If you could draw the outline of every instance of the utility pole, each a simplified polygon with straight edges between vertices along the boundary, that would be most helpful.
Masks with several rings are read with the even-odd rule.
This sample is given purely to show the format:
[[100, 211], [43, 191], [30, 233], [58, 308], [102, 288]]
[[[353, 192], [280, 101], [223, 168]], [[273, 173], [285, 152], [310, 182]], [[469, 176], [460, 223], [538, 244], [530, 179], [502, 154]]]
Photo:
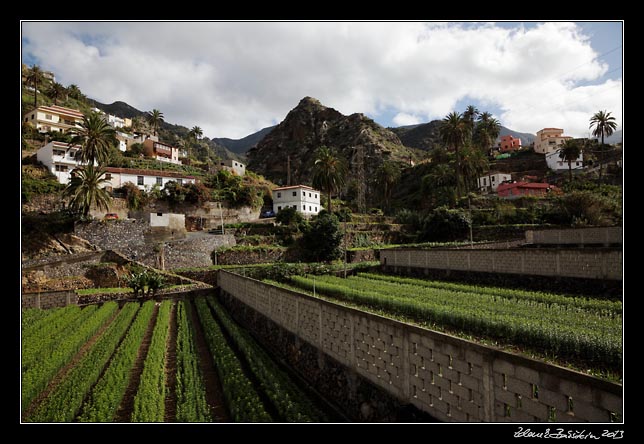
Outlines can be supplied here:
[[347, 224], [346, 217], [343, 223], [344, 225], [344, 234], [343, 238], [344, 248], [344, 278], [348, 277], [347, 276]]
[[218, 204], [220, 212], [221, 228], [221, 232], [223, 236], [225, 233], [223, 215], [223, 211], [221, 202], [218, 202]]
[[365, 166], [364, 162], [365, 158], [364, 151], [364, 147], [361, 143], [356, 146], [355, 160], [356, 162], [356, 169], [357, 191], [356, 201], [357, 201], [358, 212], [362, 213], [366, 213], [366, 198], [365, 196], [366, 192], [365, 175]]
[[471, 249], [473, 249], [473, 237], [472, 220], [471, 203], [470, 196], [468, 192], [468, 205], [470, 221], [469, 224], [470, 246]]

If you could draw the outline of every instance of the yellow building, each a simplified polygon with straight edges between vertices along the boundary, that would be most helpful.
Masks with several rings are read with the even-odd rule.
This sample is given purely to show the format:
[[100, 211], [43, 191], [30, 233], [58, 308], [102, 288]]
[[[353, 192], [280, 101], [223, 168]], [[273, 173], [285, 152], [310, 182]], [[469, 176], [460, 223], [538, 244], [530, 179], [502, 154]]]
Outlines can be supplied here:
[[49, 106], [40, 106], [36, 109], [28, 113], [24, 117], [24, 122], [34, 127], [41, 132], [60, 132], [64, 133], [75, 127], [79, 126], [83, 119], [83, 114], [78, 110], [55, 105]]
[[544, 128], [536, 133], [536, 138], [534, 142], [534, 151], [537, 153], [548, 154], [560, 148], [561, 145], [567, 140], [573, 138], [570, 136], [564, 136], [563, 134], [564, 130], [557, 128]]

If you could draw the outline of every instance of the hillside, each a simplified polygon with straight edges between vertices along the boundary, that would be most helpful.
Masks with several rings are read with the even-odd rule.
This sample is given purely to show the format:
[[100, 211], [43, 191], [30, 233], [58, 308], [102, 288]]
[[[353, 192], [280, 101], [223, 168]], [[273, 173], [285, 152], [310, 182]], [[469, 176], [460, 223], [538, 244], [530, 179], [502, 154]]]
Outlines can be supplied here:
[[[429, 151], [442, 144], [439, 133], [441, 120], [434, 120], [424, 124], [404, 126], [395, 128], [388, 128], [397, 135], [405, 146]], [[499, 137], [496, 142], [500, 142], [500, 137], [508, 135], [521, 139], [523, 147], [530, 145], [534, 140], [536, 136], [534, 134], [517, 132], [501, 125]]]
[[243, 156], [247, 151], [253, 147], [277, 126], [272, 126], [264, 128], [257, 132], [240, 139], [220, 138], [213, 138], [212, 140], [218, 144], [225, 147], [232, 152]]
[[279, 184], [286, 184], [288, 158], [290, 158], [292, 184], [301, 183], [310, 185], [316, 150], [323, 145], [335, 148], [350, 163], [350, 177], [355, 178], [358, 173], [360, 150], [364, 156], [364, 176], [367, 182], [374, 177], [376, 169], [386, 160], [398, 161], [408, 163], [410, 159], [417, 159], [422, 153], [404, 146], [398, 137], [392, 132], [384, 128], [362, 114], [358, 113], [346, 116], [334, 109], [324, 106], [316, 99], [306, 96], [288, 114], [285, 119], [259, 142], [257, 146], [248, 151], [248, 168]]

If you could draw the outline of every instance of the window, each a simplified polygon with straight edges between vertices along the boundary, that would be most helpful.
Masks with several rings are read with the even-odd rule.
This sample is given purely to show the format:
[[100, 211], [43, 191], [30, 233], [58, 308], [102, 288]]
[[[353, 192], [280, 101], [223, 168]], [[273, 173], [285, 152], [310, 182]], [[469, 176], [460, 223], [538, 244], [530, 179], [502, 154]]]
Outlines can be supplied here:
[[310, 205], [309, 207], [309, 211], [312, 211], [312, 207]]
[[580, 164], [580, 162], [576, 162], [576, 166], [579, 166]]
[[137, 176], [137, 185], [144, 185], [144, 176]]
[[65, 165], [55, 165], [55, 171], [60, 172], [64, 172], [68, 171], [68, 167]]
[[106, 173], [105, 175], [105, 179], [107, 180], [111, 180], [112, 178], [112, 177], [111, 173]]
[[278, 206], [277, 209], [279, 211], [283, 208], [280, 206]]
[[69, 157], [73, 159], [74, 158], [76, 157], [77, 153], [76, 151], [69, 151]]
[[66, 151], [62, 150], [54, 149], [53, 151], [53, 155], [58, 156], [64, 156], [65, 152]]
[[306, 209], [306, 205], [303, 205], [302, 207], [302, 211], [304, 211], [305, 213]]
[[35, 114], [32, 114], [31, 117], [32, 121], [35, 117]]
[[296, 205], [292, 205], [293, 210], [294, 209], [297, 209]]
[[52, 120], [52, 115], [50, 114], [46, 114], [45, 117], [45, 119], [50, 120]]
[[29, 118], [27, 116], [25, 119], [25, 122], [28, 122]]
[[183, 179], [179, 178], [177, 180], [176, 178], [176, 182], [180, 185], [183, 185]]
[[315, 196], [316, 200], [318, 197], [318, 196], [316, 193]]
[[319, 211], [318, 210], [318, 207], [315, 207], [315, 212]]
[[312, 196], [310, 192], [309, 191], [308, 195], [310, 198]]
[[162, 177], [156, 177], [156, 184], [160, 186], [162, 186]]
[[495, 176], [491, 176], [491, 182], [494, 182], [495, 180]]
[[292, 194], [292, 196], [296, 197], [297, 196], [297, 192], [295, 191], [293, 191]]
[[277, 198], [281, 198], [281, 192], [278, 192], [277, 194]]
[[160, 217], [164, 214], [162, 213], [156, 213], [157, 216]]

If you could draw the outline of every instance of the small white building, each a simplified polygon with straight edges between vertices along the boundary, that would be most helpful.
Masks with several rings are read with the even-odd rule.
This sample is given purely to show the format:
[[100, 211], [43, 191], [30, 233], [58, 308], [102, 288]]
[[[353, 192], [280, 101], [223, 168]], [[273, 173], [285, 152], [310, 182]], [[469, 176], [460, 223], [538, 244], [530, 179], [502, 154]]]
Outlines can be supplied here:
[[160, 227], [167, 228], [172, 230], [185, 231], [185, 214], [169, 213], [162, 213], [150, 213], [150, 227]]
[[106, 172], [105, 177], [109, 182], [108, 186], [115, 188], [119, 188], [129, 182], [137, 185], [140, 190], [150, 191], [154, 186], [158, 186], [159, 189], [163, 189], [168, 182], [173, 181], [183, 184], [192, 183], [196, 183], [196, 178], [192, 176], [170, 171], [152, 170], [124, 168], [106, 167], [105, 170]]
[[68, 183], [73, 169], [85, 164], [77, 161], [77, 156], [81, 148], [78, 144], [70, 147], [68, 143], [56, 141], [52, 141], [39, 149], [36, 154], [37, 160], [47, 167], [51, 173], [55, 175], [59, 183], [64, 184]]
[[283, 209], [290, 207], [294, 208], [299, 212], [306, 216], [317, 215], [321, 209], [320, 202], [320, 192], [310, 187], [303, 185], [296, 185], [276, 188], [272, 191], [273, 203], [273, 210], [276, 214]]
[[507, 173], [495, 172], [491, 172], [486, 175], [478, 178], [478, 187], [481, 192], [496, 192], [499, 184], [507, 181], [511, 181], [511, 174]]
[[245, 174], [246, 166], [242, 163], [236, 160], [230, 159], [220, 161], [220, 166], [225, 169], [239, 176], [244, 176]]
[[[552, 152], [545, 155], [546, 162], [549, 168], [554, 171], [566, 170], [570, 169], [567, 161], [559, 157], [561, 149], [557, 150]], [[577, 159], [571, 163], [572, 170], [581, 170], [584, 168], [583, 161], [583, 155], [584, 154], [580, 153]]]

